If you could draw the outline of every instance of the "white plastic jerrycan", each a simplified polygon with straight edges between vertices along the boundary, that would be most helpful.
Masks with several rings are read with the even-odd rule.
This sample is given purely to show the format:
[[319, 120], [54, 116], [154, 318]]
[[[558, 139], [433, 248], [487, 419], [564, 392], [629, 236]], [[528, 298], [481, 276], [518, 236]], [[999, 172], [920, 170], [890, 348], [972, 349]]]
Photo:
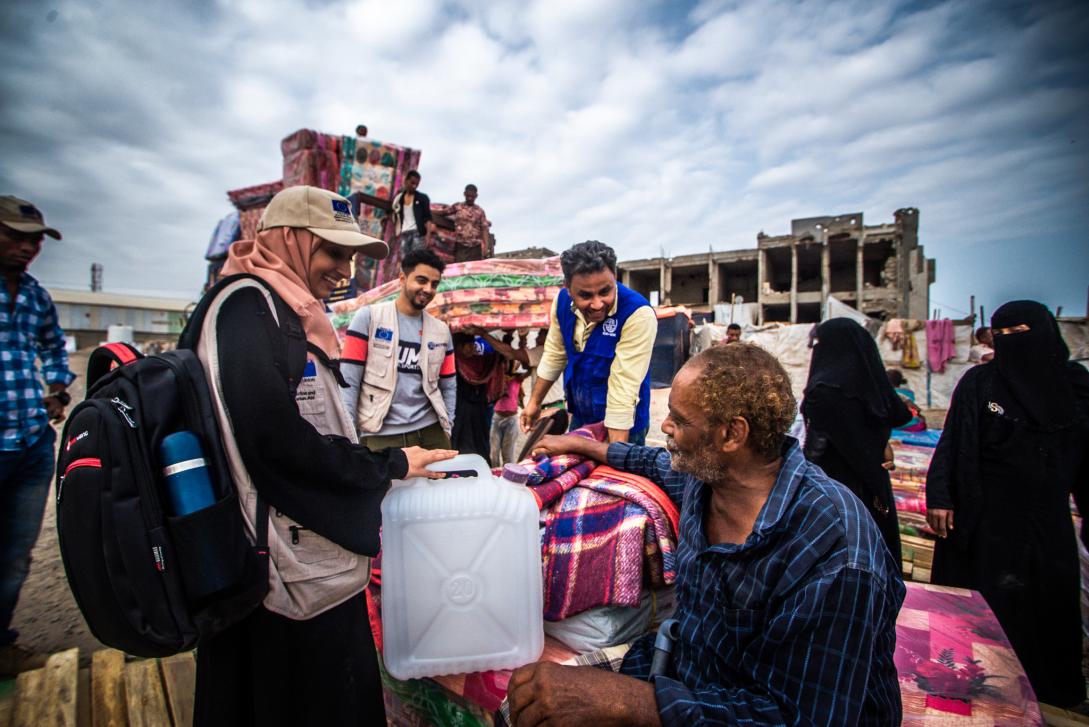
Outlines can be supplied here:
[[382, 502], [382, 617], [385, 667], [397, 679], [514, 668], [538, 659], [544, 647], [541, 555], [538, 526], [539, 512], [532, 494], [521, 484], [493, 477], [483, 457], [465, 454], [428, 466], [433, 470], [451, 473], [443, 480], [415, 478], [394, 486]]

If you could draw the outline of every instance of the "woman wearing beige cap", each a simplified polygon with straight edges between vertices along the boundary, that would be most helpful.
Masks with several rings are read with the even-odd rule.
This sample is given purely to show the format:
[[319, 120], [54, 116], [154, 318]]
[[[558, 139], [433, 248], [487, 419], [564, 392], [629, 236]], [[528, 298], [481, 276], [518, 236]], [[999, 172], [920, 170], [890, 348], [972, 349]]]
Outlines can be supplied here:
[[384, 242], [361, 234], [345, 198], [315, 187], [291, 187], [274, 196], [264, 213], [255, 240], [233, 244], [223, 270], [225, 277], [206, 297], [204, 318], [182, 335], [193, 341], [206, 373], [250, 537], [267, 520], [270, 559], [269, 591], [262, 605], [241, 623], [199, 644], [195, 720], [198, 725], [385, 724], [381, 684], [363, 594], [370, 572], [370, 558], [379, 548], [380, 503], [392, 479], [434, 475], [424, 466], [455, 455], [453, 451], [428, 451], [415, 447], [376, 453], [357, 445], [353, 425], [339, 403], [339, 343], [322, 301], [349, 273], [349, 260], [356, 251], [381, 260], [388, 253]]

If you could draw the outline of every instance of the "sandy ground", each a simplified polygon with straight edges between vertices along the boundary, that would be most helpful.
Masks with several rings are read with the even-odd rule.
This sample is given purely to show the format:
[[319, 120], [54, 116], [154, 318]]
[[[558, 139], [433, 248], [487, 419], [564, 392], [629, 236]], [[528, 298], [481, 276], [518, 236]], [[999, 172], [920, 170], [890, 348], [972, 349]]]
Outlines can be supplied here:
[[[58, 547], [56, 527], [54, 494], [51, 488], [39, 539], [33, 551], [30, 573], [21, 593], [12, 625], [20, 632], [19, 642], [27, 647], [43, 653], [51, 653], [78, 646], [84, 660], [88, 660], [92, 652], [103, 647], [89, 631], [68, 587]], [[665, 444], [660, 429], [660, 425], [665, 416], [669, 389], [652, 391], [651, 427], [648, 436], [648, 444], [656, 445]], [[80, 375], [70, 390], [75, 405], [84, 397], [83, 373], [86, 369], [87, 351], [71, 355], [69, 367]]]

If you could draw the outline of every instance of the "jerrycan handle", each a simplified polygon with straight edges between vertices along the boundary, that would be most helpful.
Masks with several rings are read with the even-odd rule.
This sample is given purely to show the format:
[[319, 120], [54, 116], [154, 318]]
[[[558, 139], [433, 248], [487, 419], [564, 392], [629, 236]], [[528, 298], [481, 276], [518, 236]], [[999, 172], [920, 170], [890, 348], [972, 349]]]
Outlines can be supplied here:
[[[460, 454], [452, 458], [428, 465], [427, 469], [432, 471], [449, 473], [448, 477], [464, 477], [491, 478], [491, 470], [484, 458], [477, 454]], [[440, 484], [443, 480], [428, 481]]]

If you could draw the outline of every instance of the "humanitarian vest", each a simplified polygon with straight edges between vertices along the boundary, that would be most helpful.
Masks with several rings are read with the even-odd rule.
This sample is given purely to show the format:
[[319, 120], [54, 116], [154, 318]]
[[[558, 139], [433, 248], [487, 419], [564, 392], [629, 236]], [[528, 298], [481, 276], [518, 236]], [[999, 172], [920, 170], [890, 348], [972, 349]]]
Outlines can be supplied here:
[[[399, 329], [395, 301], [372, 305], [368, 340], [367, 357], [356, 410], [357, 423], [360, 434], [374, 434], [380, 430], [391, 405], [396, 388]], [[452, 428], [451, 420], [439, 387], [441, 369], [447, 352], [448, 326], [443, 322], [423, 310], [422, 315], [423, 327], [420, 346], [420, 365], [423, 390], [438, 416], [441, 427], [449, 435]]]
[[[578, 351], [574, 343], [574, 334], [577, 318], [572, 309], [572, 300], [566, 289], [561, 289], [557, 301], [557, 317], [567, 355], [567, 365], [564, 372], [564, 383], [568, 409], [582, 423], [602, 422], [605, 417], [610, 369], [627, 320], [637, 309], [650, 305], [643, 296], [618, 282], [617, 287], [617, 307], [615, 313], [593, 328], [582, 351]], [[630, 432], [636, 434], [649, 428], [650, 416], [650, 368], [641, 383], [635, 408], [634, 424]]]
[[[284, 513], [270, 508], [268, 512], [269, 588], [263, 604], [270, 611], [297, 620], [309, 619], [340, 604], [361, 592], [369, 580], [371, 559], [349, 551], [294, 521]], [[211, 304], [204, 321], [196, 351], [205, 371], [233, 480], [235, 484], [247, 534], [253, 539], [257, 531], [257, 491], [246, 469], [234, 435], [234, 428], [224, 404], [221, 386], [216, 322], [223, 305], [232, 293], [248, 288], [257, 289], [264, 295], [273, 316], [277, 317], [277, 309], [271, 291], [252, 278], [243, 278], [223, 288]], [[325, 357], [312, 347], [295, 396], [300, 415], [321, 434], [339, 436], [355, 442], [355, 432], [350, 419], [340, 403], [338, 382]]]

